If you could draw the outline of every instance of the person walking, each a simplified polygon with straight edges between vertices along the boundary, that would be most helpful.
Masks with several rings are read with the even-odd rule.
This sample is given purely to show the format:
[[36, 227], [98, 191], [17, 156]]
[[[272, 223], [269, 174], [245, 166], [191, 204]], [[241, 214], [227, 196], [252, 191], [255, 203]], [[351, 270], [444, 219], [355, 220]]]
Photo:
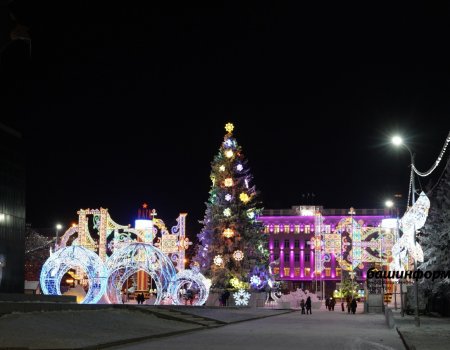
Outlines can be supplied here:
[[353, 298], [351, 302], [351, 310], [353, 314], [355, 314], [357, 306], [357, 303], [356, 298]]
[[310, 296], [308, 296], [306, 302], [305, 307], [306, 305], [306, 314], [312, 314], [311, 307], [311, 300]]
[[305, 302], [303, 298], [300, 303], [301, 310], [301, 314], [305, 314]]

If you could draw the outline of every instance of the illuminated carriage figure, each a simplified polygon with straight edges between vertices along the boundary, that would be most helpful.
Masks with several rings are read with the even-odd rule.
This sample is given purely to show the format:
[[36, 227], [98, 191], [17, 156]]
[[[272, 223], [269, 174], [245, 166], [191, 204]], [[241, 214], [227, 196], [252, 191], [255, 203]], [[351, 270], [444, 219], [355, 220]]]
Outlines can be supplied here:
[[[155, 285], [157, 294], [154, 304], [158, 304], [165, 298], [175, 301], [179, 293], [178, 289], [184, 277], [175, 273], [184, 271], [185, 251], [191, 243], [185, 236], [185, 218], [187, 214], [181, 213], [177, 220], [178, 224], [172, 228], [170, 234], [162, 220], [155, 218], [155, 210], [150, 211], [145, 203], [143, 209], [139, 210], [140, 220], [136, 220], [136, 227], [132, 228], [115, 223], [110, 217], [107, 208], [79, 210], [79, 224], [72, 227], [61, 237], [61, 241], [45, 264], [41, 274], [41, 282], [45, 294], [61, 294], [60, 283], [64, 274], [72, 268], [77, 272], [71, 276], [75, 276], [84, 286], [100, 286], [94, 297], [86, 297], [81, 303], [97, 303], [104, 293], [103, 302], [122, 302], [119, 297], [123, 286], [130, 276], [137, 276], [137, 290], [148, 291], [148, 278], [151, 277], [151, 286]], [[98, 239], [94, 239], [89, 231], [89, 219], [88, 215], [92, 215], [92, 226], [98, 233]], [[205, 292], [206, 297], [199, 298], [196, 304], [200, 301], [207, 298], [209, 287]], [[78, 254], [69, 254], [68, 252], [75, 249]], [[204, 281], [200, 278], [198, 284], [202, 286]], [[101, 275], [99, 279], [94, 271]], [[128, 282], [126, 286], [128, 292]]]

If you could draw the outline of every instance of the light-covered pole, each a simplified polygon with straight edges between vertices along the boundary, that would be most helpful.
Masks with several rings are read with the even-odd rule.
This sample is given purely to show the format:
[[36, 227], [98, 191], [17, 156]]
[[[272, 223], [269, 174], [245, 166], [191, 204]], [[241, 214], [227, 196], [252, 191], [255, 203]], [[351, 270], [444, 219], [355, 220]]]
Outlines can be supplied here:
[[62, 228], [62, 225], [61, 224], [57, 224], [56, 227], [55, 243], [55, 251], [57, 250], [58, 242], [58, 238], [59, 232]]
[[[407, 149], [410, 154], [411, 168], [411, 190], [412, 198], [411, 206], [413, 206], [415, 202], [415, 191], [416, 193], [415, 185], [414, 162], [414, 155], [409, 147], [403, 142], [402, 138], [398, 136], [394, 136], [392, 140], [393, 144], [397, 146], [403, 146]], [[418, 290], [418, 281], [416, 280], [414, 284], [415, 296], [415, 326], [420, 327], [419, 309]], [[414, 224], [413, 231], [414, 229], [413, 240], [415, 246], [416, 244], [416, 229]], [[417, 269], [417, 261], [414, 257], [413, 259], [414, 273]]]

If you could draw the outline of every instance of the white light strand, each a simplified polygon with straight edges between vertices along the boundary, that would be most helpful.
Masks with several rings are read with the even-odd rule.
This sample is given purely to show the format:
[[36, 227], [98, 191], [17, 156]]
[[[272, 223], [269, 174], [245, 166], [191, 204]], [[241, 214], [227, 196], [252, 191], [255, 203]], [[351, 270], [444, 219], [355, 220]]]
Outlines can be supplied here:
[[421, 172], [416, 168], [414, 164], [412, 164], [412, 169], [413, 167], [414, 172], [420, 176], [425, 177], [431, 174], [437, 167], [442, 159], [448, 145], [450, 141], [450, 131], [446, 139], [443, 147], [437, 159], [434, 164], [429, 170], [425, 172]]

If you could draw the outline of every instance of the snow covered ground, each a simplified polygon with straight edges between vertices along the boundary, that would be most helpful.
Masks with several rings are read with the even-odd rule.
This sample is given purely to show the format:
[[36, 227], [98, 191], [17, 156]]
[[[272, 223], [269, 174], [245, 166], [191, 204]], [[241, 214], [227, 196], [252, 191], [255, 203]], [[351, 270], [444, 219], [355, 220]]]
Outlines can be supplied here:
[[0, 348], [11, 347], [46, 348], [72, 348], [110, 342], [128, 338], [134, 338], [164, 333], [198, 328], [198, 325], [158, 318], [151, 314], [137, 311], [114, 309], [106, 309], [104, 310], [80, 311], [36, 312], [7, 314], [0, 317]]

